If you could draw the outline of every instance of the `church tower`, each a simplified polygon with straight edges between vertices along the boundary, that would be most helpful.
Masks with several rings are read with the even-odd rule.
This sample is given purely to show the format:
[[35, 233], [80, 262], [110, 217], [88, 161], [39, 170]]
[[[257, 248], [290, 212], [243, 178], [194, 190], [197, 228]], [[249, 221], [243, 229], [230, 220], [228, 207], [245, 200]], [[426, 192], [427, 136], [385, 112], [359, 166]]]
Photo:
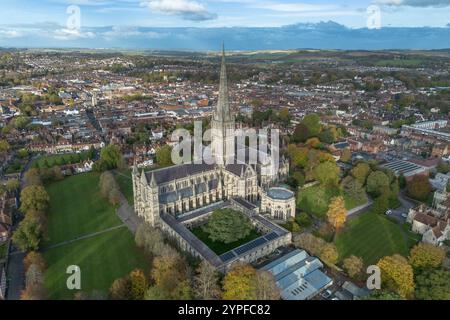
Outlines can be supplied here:
[[220, 82], [218, 103], [214, 111], [211, 124], [212, 154], [216, 164], [221, 165], [226, 164], [227, 160], [233, 161], [234, 157], [235, 133], [235, 120], [230, 111], [227, 78], [225, 58], [225, 50], [223, 46], [222, 55], [222, 60], [220, 76]]

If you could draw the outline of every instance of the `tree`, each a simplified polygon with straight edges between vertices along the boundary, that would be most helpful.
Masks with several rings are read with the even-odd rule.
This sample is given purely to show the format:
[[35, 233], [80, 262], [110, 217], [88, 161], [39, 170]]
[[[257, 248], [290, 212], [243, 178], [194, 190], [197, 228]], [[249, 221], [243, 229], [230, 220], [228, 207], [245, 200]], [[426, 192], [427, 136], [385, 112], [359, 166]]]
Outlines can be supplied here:
[[342, 152], [340, 159], [341, 161], [346, 163], [350, 161], [352, 154], [350, 150], [351, 149], [345, 148]]
[[410, 254], [409, 261], [411, 265], [415, 268], [419, 269], [432, 268], [436, 268], [440, 267], [445, 256], [445, 252], [442, 248], [436, 247], [430, 244], [424, 243], [420, 243], [415, 246], [410, 250]]
[[407, 192], [410, 197], [417, 200], [422, 201], [426, 200], [431, 191], [431, 187], [428, 176], [426, 175], [415, 175], [411, 179], [407, 181]]
[[416, 277], [416, 287], [415, 294], [417, 299], [428, 300], [450, 300], [450, 271], [440, 269], [434, 270], [426, 270], [419, 273]]
[[26, 186], [37, 185], [42, 185], [42, 182], [40, 174], [38, 169], [36, 168], [31, 168], [25, 173], [24, 178], [25, 184]]
[[211, 216], [207, 224], [203, 227], [203, 231], [209, 234], [209, 238], [213, 241], [219, 241], [225, 243], [231, 243], [244, 238], [248, 236], [252, 229], [252, 225], [250, 219], [246, 216], [236, 211], [229, 209], [220, 209], [214, 211]]
[[185, 262], [179, 254], [175, 251], [165, 252], [160, 256], [159, 256], [154, 259], [151, 275], [154, 282], [154, 286], [150, 287], [145, 294], [145, 299], [188, 299], [191, 295], [189, 282], [187, 275], [188, 268]]
[[357, 278], [361, 273], [364, 266], [363, 259], [359, 257], [352, 255], [351, 256], [343, 260], [343, 268], [351, 278]]
[[20, 184], [18, 180], [16, 179], [9, 179], [6, 184], [6, 188], [9, 192], [13, 192], [18, 190], [20, 186]]
[[25, 280], [25, 290], [21, 294], [21, 300], [45, 300], [47, 296], [46, 290], [44, 286], [44, 279], [42, 269], [41, 271], [37, 265], [31, 264], [26, 273]]
[[367, 163], [363, 162], [359, 163], [350, 171], [351, 175], [363, 185], [365, 185], [367, 177], [369, 176], [371, 170], [369, 165]]
[[337, 231], [341, 229], [344, 225], [346, 221], [347, 215], [347, 210], [346, 210], [344, 201], [343, 197], [339, 196], [332, 199], [329, 205], [328, 211], [327, 214], [327, 218], [330, 225]]
[[39, 222], [35, 219], [31, 217], [27, 216], [21, 221], [17, 229], [13, 234], [12, 239], [15, 245], [23, 251], [30, 251], [30, 250], [34, 251], [39, 249], [40, 242], [42, 238], [42, 228]]
[[320, 259], [325, 262], [333, 265], [337, 263], [339, 258], [339, 254], [337, 249], [335, 245], [332, 243], [325, 243], [325, 244], [320, 253], [319, 256]]
[[147, 254], [152, 254], [156, 256], [161, 255], [164, 251], [164, 239], [163, 235], [160, 230], [156, 229], [145, 223], [143, 223], [138, 226], [135, 237], [135, 241], [137, 246], [144, 249]]
[[385, 214], [389, 207], [389, 195], [386, 193], [384, 193], [375, 199], [373, 207], [373, 211], [378, 214]]
[[290, 144], [287, 149], [288, 155], [291, 161], [292, 166], [302, 168], [306, 166], [308, 158], [308, 151], [309, 149], [305, 147], [299, 147], [294, 144]]
[[218, 284], [218, 276], [217, 272], [214, 267], [210, 265], [207, 261], [203, 260], [197, 269], [197, 273], [194, 279], [194, 295], [198, 298], [204, 300], [210, 300], [219, 299], [221, 295], [221, 290]]
[[333, 185], [337, 185], [339, 180], [339, 175], [340, 169], [335, 163], [327, 161], [322, 163], [321, 163], [314, 168], [313, 170], [314, 174], [314, 178], [320, 182], [322, 184]]
[[256, 271], [251, 265], [240, 263], [236, 263], [232, 268], [225, 276], [223, 283], [223, 300], [256, 300], [255, 280], [256, 276]]
[[20, 198], [21, 200], [21, 205], [20, 210], [25, 213], [30, 210], [41, 211], [46, 211], [49, 204], [50, 198], [44, 187], [39, 185], [31, 185], [26, 187], [22, 190]]
[[361, 182], [349, 175], [343, 179], [341, 183], [341, 187], [344, 193], [359, 203], [366, 203], [368, 199], [367, 200], [367, 195], [363, 186]]
[[109, 295], [110, 299], [115, 300], [128, 300], [132, 299], [131, 288], [131, 283], [129, 278], [127, 275], [127, 277], [116, 279], [111, 286], [110, 290], [109, 291]]
[[266, 271], [257, 271], [255, 279], [255, 292], [256, 290], [255, 296], [257, 300], [280, 300], [281, 296], [280, 290], [277, 285], [274, 276], [270, 272]]
[[389, 190], [390, 186], [390, 182], [388, 177], [384, 172], [380, 171], [375, 171], [371, 173], [370, 173], [367, 179], [367, 184], [366, 188], [368, 193], [375, 197], [379, 196], [388, 190]]
[[10, 150], [10, 146], [8, 142], [6, 141], [8, 140], [2, 139], [0, 141], [0, 153], [5, 153], [9, 151]]
[[156, 160], [158, 165], [162, 167], [169, 166], [173, 165], [172, 158], [172, 148], [168, 145], [164, 145], [156, 150]]
[[415, 286], [414, 283], [414, 276], [412, 267], [404, 257], [395, 253], [394, 255], [385, 257], [379, 260], [377, 264], [381, 271], [382, 284], [388, 289], [398, 293], [401, 297], [405, 298], [409, 298], [413, 295]]
[[129, 276], [130, 286], [130, 290], [131, 296], [133, 300], [142, 300], [147, 289], [147, 280], [145, 276], [143, 271], [139, 269], [136, 269], [131, 272]]
[[323, 239], [316, 237], [313, 235], [309, 233], [303, 233], [299, 235], [293, 237], [293, 242], [296, 247], [301, 248], [307, 251], [312, 255], [319, 256], [326, 244], [326, 243]]
[[39, 253], [35, 251], [30, 251], [25, 257], [23, 261], [25, 272], [27, 272], [27, 271], [31, 265], [36, 265], [41, 271], [45, 271], [47, 267], [46, 263], [42, 255]]
[[117, 145], [111, 144], [101, 150], [100, 157], [100, 161], [102, 161], [107, 169], [109, 170], [117, 168], [123, 168], [124, 166], [124, 162], [122, 154], [119, 147]]
[[304, 142], [310, 137], [310, 133], [307, 127], [307, 126], [302, 123], [301, 123], [297, 125], [294, 131], [293, 136], [294, 141], [298, 143], [300, 142]]
[[374, 290], [369, 296], [362, 298], [365, 300], [405, 300], [405, 298], [404, 298], [395, 292], [383, 290]]
[[309, 137], [317, 136], [321, 131], [322, 130], [322, 126], [320, 122], [320, 118], [317, 114], [313, 113], [305, 116], [302, 122], [306, 127], [308, 129]]

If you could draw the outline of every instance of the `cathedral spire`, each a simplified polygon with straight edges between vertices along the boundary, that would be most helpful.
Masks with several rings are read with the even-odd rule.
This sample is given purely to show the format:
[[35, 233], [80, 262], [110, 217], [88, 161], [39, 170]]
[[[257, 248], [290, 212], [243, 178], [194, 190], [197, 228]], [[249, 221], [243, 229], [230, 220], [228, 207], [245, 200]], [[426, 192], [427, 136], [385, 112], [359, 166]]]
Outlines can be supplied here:
[[214, 119], [220, 121], [228, 121], [232, 120], [229, 104], [228, 90], [227, 75], [226, 69], [225, 52], [225, 48], [223, 44], [222, 53], [222, 57], [220, 77], [219, 97], [217, 106], [214, 112]]

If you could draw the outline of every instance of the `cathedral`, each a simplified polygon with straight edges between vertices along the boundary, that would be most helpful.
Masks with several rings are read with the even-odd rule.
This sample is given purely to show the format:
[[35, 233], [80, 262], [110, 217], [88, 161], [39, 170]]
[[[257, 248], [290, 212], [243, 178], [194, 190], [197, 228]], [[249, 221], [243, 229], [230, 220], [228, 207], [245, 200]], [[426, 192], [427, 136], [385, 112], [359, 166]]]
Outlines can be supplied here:
[[[252, 164], [237, 160], [234, 152], [230, 153], [227, 146], [236, 142], [235, 119], [230, 109], [225, 58], [225, 54], [223, 50], [220, 77], [219, 99], [213, 114], [211, 124], [211, 155], [214, 159], [213, 164], [201, 163], [186, 163], [147, 172], [138, 170], [135, 165], [132, 172], [135, 210], [142, 219], [151, 225], [162, 229], [179, 240], [182, 247], [196, 255], [205, 258], [209, 255], [212, 264], [218, 266], [228, 260], [216, 256], [202, 246], [188, 230], [190, 226], [203, 223], [214, 209], [230, 206], [252, 217], [255, 226], [266, 234], [271, 233], [271, 239], [263, 239], [272, 245], [267, 247], [272, 250], [276, 247], [273, 243], [280, 245], [288, 240], [287, 232], [269, 220], [285, 221], [295, 216], [295, 195], [289, 190], [275, 185], [289, 174], [289, 163], [283, 156], [277, 168], [270, 162]], [[248, 148], [243, 145], [237, 148]], [[271, 153], [279, 150], [270, 150]]]
[[[170, 214], [177, 217], [191, 211], [214, 203], [222, 200], [237, 197], [244, 199], [251, 203], [260, 203], [264, 197], [265, 208], [269, 209], [270, 196], [277, 192], [267, 192], [269, 188], [280, 180], [286, 178], [289, 172], [289, 164], [285, 157], [281, 159], [278, 170], [267, 168], [260, 164], [253, 164], [239, 163], [225, 164], [228, 156], [227, 147], [235, 138], [235, 119], [230, 109], [225, 59], [225, 55], [223, 51], [220, 78], [220, 84], [218, 104], [213, 113], [211, 124], [212, 129], [211, 150], [215, 164], [197, 164], [189, 163], [156, 170], [147, 173], [143, 171], [139, 173], [137, 167], [133, 168], [133, 182], [136, 212], [147, 221], [153, 225], [157, 225], [160, 214]], [[283, 221], [295, 215], [295, 200], [291, 206], [285, 210], [275, 208], [273, 216]]]

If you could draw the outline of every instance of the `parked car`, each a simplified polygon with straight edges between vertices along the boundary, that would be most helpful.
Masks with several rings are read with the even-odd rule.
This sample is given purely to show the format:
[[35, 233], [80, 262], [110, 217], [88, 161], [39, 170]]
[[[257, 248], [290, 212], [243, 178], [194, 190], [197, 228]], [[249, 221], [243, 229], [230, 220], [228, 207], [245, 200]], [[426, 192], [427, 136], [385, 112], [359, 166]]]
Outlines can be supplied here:
[[401, 216], [406, 219], [408, 216], [408, 214], [404, 213], [402, 213]]
[[391, 215], [393, 213], [392, 210], [390, 210], [390, 209], [386, 211], [386, 215]]

